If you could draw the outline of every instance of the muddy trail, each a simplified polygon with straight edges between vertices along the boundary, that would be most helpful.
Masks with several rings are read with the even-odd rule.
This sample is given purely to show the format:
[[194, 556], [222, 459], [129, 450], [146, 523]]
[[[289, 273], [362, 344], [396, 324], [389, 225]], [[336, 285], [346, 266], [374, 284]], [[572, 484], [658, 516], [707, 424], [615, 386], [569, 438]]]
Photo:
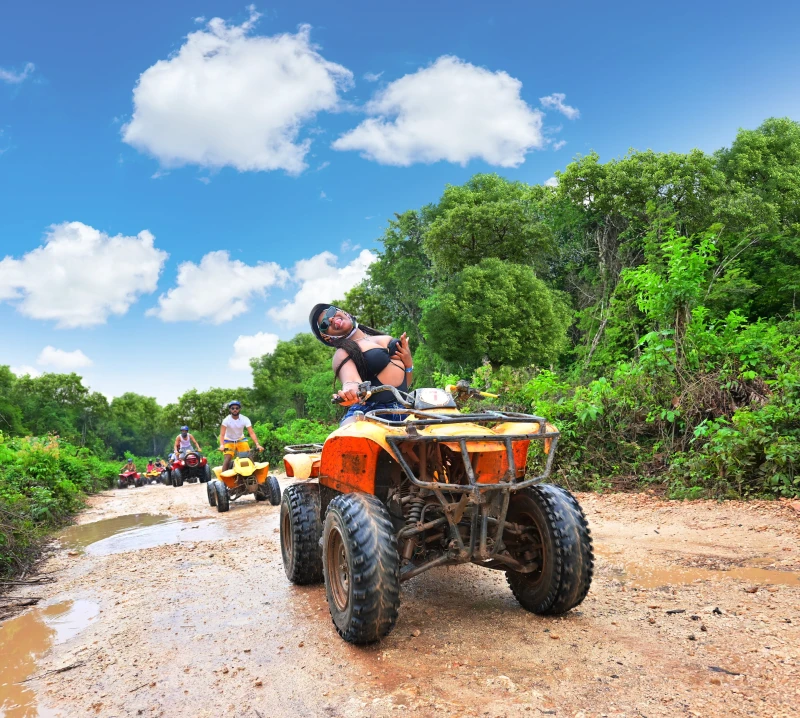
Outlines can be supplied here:
[[343, 643], [332, 626], [322, 586], [294, 587], [286, 581], [281, 562], [277, 507], [242, 498], [223, 516], [207, 505], [204, 485], [154, 486], [97, 494], [75, 525], [64, 532], [42, 569], [58, 580], [15, 592], [15, 597], [40, 597], [39, 605], [0, 624], [0, 715], [15, 718], [42, 716], [390, 716], [408, 713], [421, 716], [795, 716], [800, 696], [800, 514], [787, 503], [673, 503], [638, 495], [579, 495], [590, 524], [597, 554], [595, 580], [586, 602], [563, 618], [543, 618], [527, 613], [516, 604], [501, 573], [466, 566], [436, 569], [404, 584], [400, 617], [395, 629], [381, 644], [364, 648]]

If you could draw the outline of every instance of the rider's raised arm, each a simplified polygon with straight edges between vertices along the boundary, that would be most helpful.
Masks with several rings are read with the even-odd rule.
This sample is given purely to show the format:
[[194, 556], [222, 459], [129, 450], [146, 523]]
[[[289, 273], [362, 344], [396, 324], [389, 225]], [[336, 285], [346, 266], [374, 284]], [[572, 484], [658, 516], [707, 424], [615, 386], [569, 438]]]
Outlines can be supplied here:
[[342, 383], [342, 390], [338, 392], [339, 396], [343, 399], [342, 404], [345, 406], [357, 403], [358, 399], [357, 392], [358, 386], [362, 380], [354, 363], [343, 349], [338, 349], [335, 353], [333, 359], [333, 368], [335, 373], [338, 373], [338, 378]]

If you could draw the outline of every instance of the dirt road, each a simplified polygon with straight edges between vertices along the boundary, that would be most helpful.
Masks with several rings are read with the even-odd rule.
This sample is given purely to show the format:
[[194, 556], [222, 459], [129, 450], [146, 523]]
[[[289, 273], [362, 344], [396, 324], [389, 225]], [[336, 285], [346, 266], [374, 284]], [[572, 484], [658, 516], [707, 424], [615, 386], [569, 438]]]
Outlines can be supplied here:
[[98, 494], [42, 569], [58, 577], [56, 582], [18, 592], [43, 598], [38, 607], [0, 625], [0, 704], [9, 718], [24, 716], [393, 716], [405, 713], [421, 716], [797, 716], [800, 697], [800, 515], [786, 503], [670, 503], [642, 496], [579, 496], [591, 526], [597, 557], [594, 585], [585, 603], [564, 618], [541, 618], [525, 612], [515, 603], [502, 574], [467, 566], [435, 570], [405, 583], [399, 624], [383, 643], [365, 649], [343, 643], [332, 627], [322, 586], [299, 588], [288, 584], [281, 565], [277, 508], [244, 498], [222, 516], [206, 504], [204, 484], [170, 488], [161, 485]]

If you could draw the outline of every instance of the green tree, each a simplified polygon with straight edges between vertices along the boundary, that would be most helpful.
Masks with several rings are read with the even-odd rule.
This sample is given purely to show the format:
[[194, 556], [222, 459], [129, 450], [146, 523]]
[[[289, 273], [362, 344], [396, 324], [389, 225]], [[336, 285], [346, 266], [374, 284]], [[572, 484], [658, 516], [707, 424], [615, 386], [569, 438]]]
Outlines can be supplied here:
[[553, 252], [551, 229], [546, 222], [548, 202], [552, 196], [548, 188], [509, 181], [496, 174], [477, 174], [462, 186], [448, 185], [438, 204], [428, 210], [432, 218], [424, 237], [424, 248], [441, 276], [452, 275], [466, 267], [477, 264], [484, 258], [492, 257], [518, 264], [530, 264], [540, 271], [546, 268]]
[[13, 400], [16, 378], [8, 366], [0, 365], [0, 431], [12, 435], [16, 435], [22, 433], [23, 429], [21, 412], [15, 404]]
[[569, 312], [564, 300], [537, 278], [530, 267], [490, 258], [460, 272], [445, 288], [441, 289], [425, 302], [422, 324], [431, 348], [444, 359], [462, 367], [476, 367], [485, 359], [494, 364], [507, 364], [513, 366], [552, 363], [565, 345]]
[[330, 371], [332, 355], [331, 350], [322, 345], [312, 334], [302, 333], [287, 341], [279, 341], [274, 352], [252, 360], [253, 372], [253, 393], [256, 400], [264, 406], [269, 417], [280, 421], [288, 409], [292, 409], [296, 417], [303, 419], [306, 415], [308, 396], [308, 387], [306, 383], [312, 376]]

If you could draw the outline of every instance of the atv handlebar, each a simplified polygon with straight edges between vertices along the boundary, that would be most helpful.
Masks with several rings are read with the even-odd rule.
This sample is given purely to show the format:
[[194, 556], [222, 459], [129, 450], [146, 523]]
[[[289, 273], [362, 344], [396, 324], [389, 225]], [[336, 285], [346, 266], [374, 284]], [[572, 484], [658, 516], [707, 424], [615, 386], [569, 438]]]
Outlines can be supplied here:
[[[373, 395], [381, 392], [388, 391], [393, 394], [397, 402], [408, 408], [413, 408], [413, 401], [410, 400], [407, 395], [399, 391], [396, 387], [389, 385], [383, 385], [372, 387], [370, 382], [364, 382], [358, 385], [357, 395], [359, 403], [365, 402]], [[345, 400], [337, 394], [332, 396], [331, 403], [340, 404]]]
[[466, 380], [463, 380], [454, 385], [450, 384], [445, 386], [445, 390], [452, 394], [454, 393], [465, 394], [468, 396], [478, 396], [486, 398], [496, 398], [499, 396], [493, 393], [483, 392], [472, 387], [469, 384]]

